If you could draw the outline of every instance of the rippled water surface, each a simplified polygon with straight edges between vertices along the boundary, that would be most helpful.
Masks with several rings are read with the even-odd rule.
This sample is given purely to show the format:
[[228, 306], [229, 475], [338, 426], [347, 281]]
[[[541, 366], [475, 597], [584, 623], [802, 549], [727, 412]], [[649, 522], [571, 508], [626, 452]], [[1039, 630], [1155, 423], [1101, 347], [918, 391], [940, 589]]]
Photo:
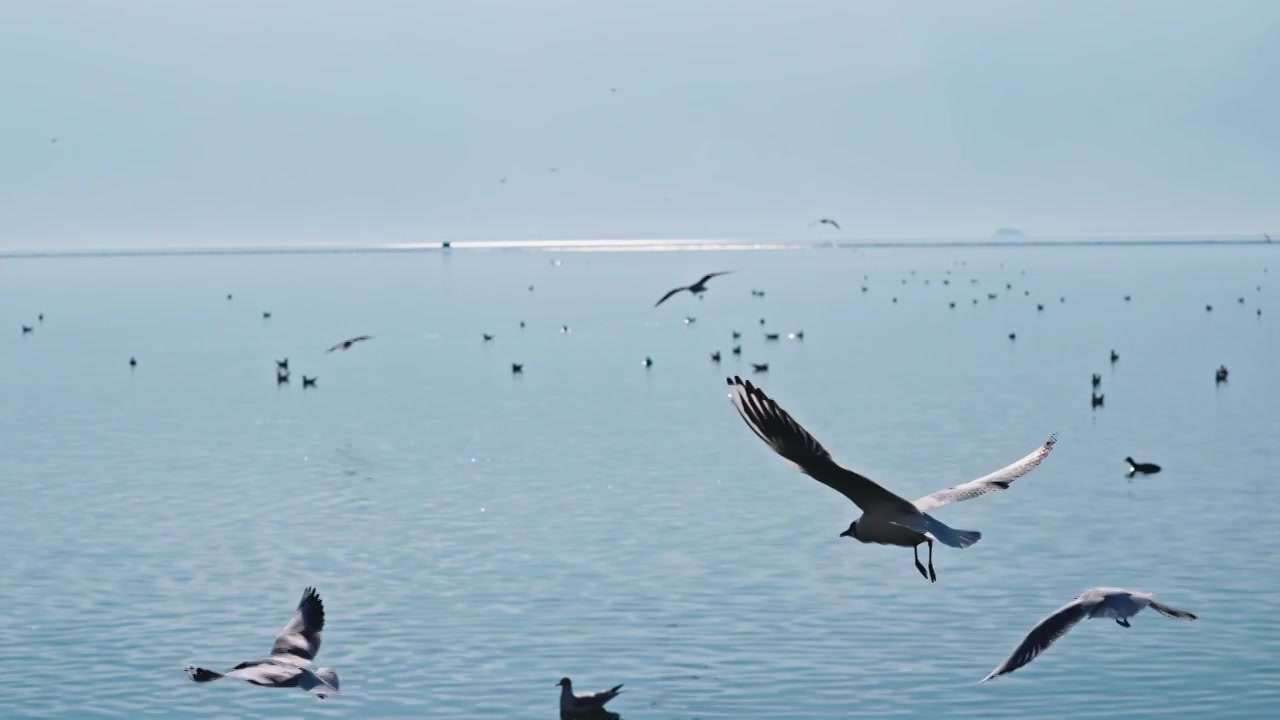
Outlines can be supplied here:
[[[0, 510], [0, 716], [29, 718], [142, 717], [554, 718], [561, 675], [590, 690], [627, 683], [611, 707], [626, 718], [1262, 718], [1280, 699], [1278, 476], [1279, 256], [1267, 246], [636, 253], [468, 251], [390, 255], [33, 259], [0, 261], [0, 432], [4, 461]], [[1059, 433], [1054, 455], [1008, 492], [937, 511], [948, 524], [985, 532], [974, 548], [937, 550], [938, 584], [920, 578], [906, 549], [862, 545], [837, 537], [857, 511], [837, 494], [794, 471], [749, 432], [726, 399], [724, 380], [755, 361], [771, 365], [757, 380], [844, 462], [911, 498], [992, 471]], [[218, 669], [265, 654], [305, 585], [318, 586], [329, 612], [320, 664], [340, 670], [344, 695], [328, 700], [229, 681], [196, 686], [181, 671], [191, 662]], [[975, 685], [1044, 614], [1095, 585], [1134, 586], [1202, 616], [1191, 624], [1144, 612], [1127, 631], [1108, 621], [1085, 622], [1026, 669], [992, 684]], [[727, 270], [701, 302], [685, 294], [653, 309], [664, 290], [713, 270]], [[1127, 454], [1164, 465], [1162, 475], [1126, 480]], [[376, 337], [346, 353], [324, 354], [331, 343], [364, 332]], [[1106, 407], [1090, 410], [1088, 379], [1101, 372]], [[289, 357], [295, 380], [277, 388], [272, 359]], [[743, 331], [741, 358], [730, 355], [730, 330]], [[1231, 369], [1228, 384], [1213, 383], [1219, 363]], [[318, 387], [303, 391], [299, 375], [319, 375]]]

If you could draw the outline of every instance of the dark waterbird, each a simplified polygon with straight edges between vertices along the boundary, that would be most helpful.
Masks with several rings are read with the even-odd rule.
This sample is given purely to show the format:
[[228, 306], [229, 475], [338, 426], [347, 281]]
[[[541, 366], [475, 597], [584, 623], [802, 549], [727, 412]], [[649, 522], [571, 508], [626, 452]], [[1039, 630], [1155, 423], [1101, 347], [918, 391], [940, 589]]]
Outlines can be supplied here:
[[651, 357], [646, 356], [643, 362], [643, 366], [646, 368], [652, 367], [654, 363]]
[[511, 372], [514, 374], [522, 374], [524, 365], [520, 363], [511, 363]]
[[277, 369], [288, 370], [289, 368], [289, 362], [288, 358], [281, 360], [275, 360]]
[[1215, 383], [1220, 384], [1227, 381], [1228, 377], [1228, 370], [1224, 365], [1220, 365], [1215, 374]]
[[1104, 402], [1105, 394], [1091, 394], [1091, 408], [1096, 408], [1104, 406]]
[[32, 333], [34, 329], [32, 326], [22, 325], [21, 328], [22, 334], [28, 334]]
[[714, 277], [731, 273], [733, 271], [721, 271], [707, 274], [695, 283], [691, 285], [678, 287], [671, 290], [661, 297], [657, 302], [654, 307], [658, 306], [673, 296], [683, 291], [687, 291], [696, 296], [698, 296], [707, 291], [707, 282]]
[[1094, 373], [1091, 377], [1092, 388], [1096, 389], [1100, 387], [1102, 379], [1101, 374]]
[[269, 319], [272, 317], [272, 313], [269, 311], [263, 311], [262, 314], [262, 318], [265, 319]]
[[741, 332], [735, 330], [731, 332], [732, 338], [733, 339], [735, 340], [740, 338], [741, 336]]
[[780, 338], [778, 333], [766, 333], [763, 338], [767, 341], [776, 341]]
[[721, 362], [721, 354], [719, 351], [715, 351], [710, 354], [711, 361], [717, 363]]
[[315, 387], [318, 377], [309, 377], [303, 374], [302, 379], [302, 386], [304, 389], [310, 387]]
[[277, 370], [276, 379], [278, 385], [290, 383], [290, 373], [286, 371]]
[[370, 340], [374, 337], [370, 335], [361, 335], [338, 343], [326, 350], [326, 353], [331, 353], [337, 350], [347, 351], [348, 350], [357, 343]]
[[753, 372], [760, 373], [767, 372], [769, 369], [769, 363], [752, 363]]
[[742, 350], [741, 345], [736, 345], [732, 347], [731, 352], [734, 355], [741, 355]]
[[493, 340], [495, 336], [492, 334], [486, 333], [482, 333], [482, 342], [488, 342]]
[[1158, 473], [1162, 470], [1159, 465], [1152, 463], [1144, 463], [1135, 462], [1132, 457], [1126, 457], [1125, 461], [1129, 466], [1128, 476], [1131, 477], [1135, 474], [1153, 474]]
[[137, 366], [137, 362], [135, 357], [131, 357], [129, 361], [129, 365], [132, 369], [133, 368]]
[[1110, 352], [1110, 361], [1113, 365], [1118, 361], [1119, 357], [1118, 353], [1113, 349]]
[[569, 677], [564, 677], [556, 685], [561, 688], [560, 708], [561, 712], [576, 715], [598, 713], [602, 711], [605, 705], [619, 694], [623, 685], [619, 684], [607, 690], [595, 693], [575, 694], [572, 688], [572, 682]]

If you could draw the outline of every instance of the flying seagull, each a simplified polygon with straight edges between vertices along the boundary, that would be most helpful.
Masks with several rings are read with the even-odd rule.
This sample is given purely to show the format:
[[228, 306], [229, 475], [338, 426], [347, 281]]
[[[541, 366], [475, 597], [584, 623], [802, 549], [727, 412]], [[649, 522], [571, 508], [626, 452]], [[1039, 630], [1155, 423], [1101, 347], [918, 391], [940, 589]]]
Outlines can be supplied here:
[[1135, 474], [1153, 474], [1158, 473], [1162, 470], [1159, 465], [1152, 463], [1140, 462], [1136, 462], [1129, 456], [1124, 459], [1129, 466], [1128, 476], [1131, 477]]
[[822, 224], [829, 225], [833, 227], [838, 230], [842, 230], [840, 226], [834, 219], [828, 218], [821, 218], [811, 223], [810, 227]]
[[1082, 620], [1092, 618], [1111, 618], [1122, 627], [1131, 628], [1128, 618], [1132, 617], [1148, 606], [1165, 616], [1178, 619], [1193, 620], [1198, 619], [1195, 614], [1159, 603], [1153, 599], [1153, 594], [1128, 589], [1103, 587], [1091, 589], [1082, 593], [1069, 603], [1045, 618], [1032, 629], [1007, 659], [979, 682], [985, 682], [1014, 671], [1028, 664]]
[[373, 338], [373, 336], [367, 335], [362, 335], [341, 342], [326, 350], [326, 353], [331, 353], [337, 350], [341, 350], [345, 351], [349, 349], [356, 343], [369, 340]]
[[568, 677], [564, 677], [556, 685], [561, 687], [560, 708], [562, 712], [571, 713], [590, 713], [602, 710], [606, 704], [618, 695], [623, 685], [619, 684], [611, 689], [595, 693], [581, 694], [575, 694], [572, 689], [572, 682]]
[[728, 274], [733, 271], [723, 271], [710, 273], [704, 276], [694, 284], [687, 286], [678, 287], [668, 292], [656, 303], [654, 307], [658, 306], [674, 295], [682, 291], [688, 291], [697, 297], [708, 289], [706, 283], [711, 279], [717, 276]]
[[[1039, 465], [1055, 446], [1057, 436], [1052, 436], [1041, 447], [1014, 463], [987, 476], [928, 495], [912, 503], [867, 478], [836, 463], [827, 450], [780, 406], [749, 381], [736, 377], [727, 380], [734, 405], [748, 426], [776, 452], [810, 476], [844, 495], [863, 511], [863, 515], [852, 523], [841, 535], [861, 542], [912, 547], [917, 570], [932, 582], [937, 580], [931, 559], [934, 540], [952, 547], [965, 548], [982, 538], [979, 532], [951, 528], [925, 512], [940, 506], [973, 498], [1008, 488], [1011, 483]], [[919, 544], [929, 544], [928, 570], [918, 559]]]
[[193, 681], [202, 683], [217, 680], [225, 677], [244, 680], [252, 684], [267, 687], [298, 687], [322, 698], [338, 692], [339, 684], [338, 675], [334, 670], [326, 668], [308, 669], [319, 649], [325, 617], [322, 601], [314, 588], [308, 587], [304, 592], [293, 617], [276, 638], [269, 659], [242, 662], [224, 674], [193, 666], [186, 667], [186, 671]]

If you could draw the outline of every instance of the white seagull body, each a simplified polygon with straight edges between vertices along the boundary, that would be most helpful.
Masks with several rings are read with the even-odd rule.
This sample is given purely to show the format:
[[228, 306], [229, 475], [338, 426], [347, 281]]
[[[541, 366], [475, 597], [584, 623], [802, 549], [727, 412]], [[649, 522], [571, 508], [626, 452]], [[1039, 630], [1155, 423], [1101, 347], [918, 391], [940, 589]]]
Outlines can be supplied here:
[[227, 672], [221, 673], [193, 666], [185, 669], [194, 682], [211, 682], [225, 677], [243, 680], [252, 684], [267, 687], [297, 687], [323, 698], [338, 692], [339, 684], [337, 673], [329, 668], [309, 669], [309, 665], [318, 652], [325, 619], [323, 604], [315, 589], [308, 587], [304, 592], [293, 617], [276, 638], [269, 659], [242, 662]]
[[1150, 607], [1165, 616], [1178, 619], [1194, 620], [1198, 617], [1193, 613], [1162, 604], [1154, 600], [1152, 594], [1128, 589], [1100, 587], [1085, 591], [1072, 601], [1045, 618], [1032, 629], [1007, 659], [979, 682], [985, 682], [1014, 671], [1028, 664], [1082, 620], [1092, 618], [1110, 618], [1123, 627], [1130, 627], [1128, 620], [1146, 607]]
[[[965, 548], [981, 539], [980, 532], [953, 529], [926, 512], [950, 503], [963, 501], [1008, 488], [1012, 482], [1038, 466], [1051, 451], [1057, 441], [1055, 436], [1020, 460], [1000, 470], [976, 480], [932, 493], [912, 503], [871, 480], [836, 463], [824, 447], [772, 399], [750, 382], [736, 377], [727, 380], [734, 405], [747, 425], [776, 452], [813, 478], [839, 492], [864, 511], [841, 535], [861, 542], [910, 547], [916, 552], [915, 566], [929, 581], [937, 581], [931, 558], [934, 540], [952, 547]], [[921, 543], [929, 546], [928, 570], [918, 560], [918, 547]]]
[[563, 713], [592, 713], [601, 711], [608, 702], [618, 695], [623, 685], [619, 684], [611, 689], [595, 693], [577, 694], [573, 692], [571, 679], [564, 677], [556, 684], [561, 687], [560, 708]]

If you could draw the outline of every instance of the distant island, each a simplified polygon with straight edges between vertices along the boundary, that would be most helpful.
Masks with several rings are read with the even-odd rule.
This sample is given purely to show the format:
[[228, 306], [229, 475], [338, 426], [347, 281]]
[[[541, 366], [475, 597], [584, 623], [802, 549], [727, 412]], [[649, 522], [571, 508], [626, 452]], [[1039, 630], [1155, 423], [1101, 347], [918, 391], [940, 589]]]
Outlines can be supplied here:
[[994, 235], [999, 238], [1014, 239], [1026, 238], [1026, 234], [1022, 230], [1015, 228], [999, 228]]

